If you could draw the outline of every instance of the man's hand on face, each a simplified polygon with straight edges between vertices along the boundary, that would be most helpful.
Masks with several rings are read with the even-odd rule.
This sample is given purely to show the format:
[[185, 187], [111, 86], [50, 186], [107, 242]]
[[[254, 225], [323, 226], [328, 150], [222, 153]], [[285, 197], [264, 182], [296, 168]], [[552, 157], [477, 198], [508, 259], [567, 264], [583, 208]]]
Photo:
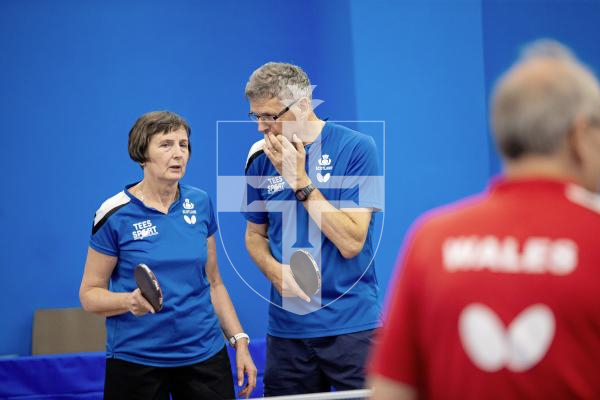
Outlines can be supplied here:
[[304, 146], [296, 134], [293, 135], [291, 143], [284, 135], [275, 135], [268, 132], [265, 136], [265, 144], [264, 151], [278, 172], [286, 181], [294, 191], [309, 185], [310, 181], [305, 171], [306, 153]]

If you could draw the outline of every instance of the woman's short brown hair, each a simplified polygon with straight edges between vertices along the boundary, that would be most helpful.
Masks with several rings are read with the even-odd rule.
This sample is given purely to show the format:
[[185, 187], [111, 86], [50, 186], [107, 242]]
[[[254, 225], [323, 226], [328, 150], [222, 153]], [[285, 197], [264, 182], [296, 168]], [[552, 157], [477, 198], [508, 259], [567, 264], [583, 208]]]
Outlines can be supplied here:
[[[169, 133], [182, 127], [187, 131], [188, 141], [191, 134], [191, 128], [184, 118], [170, 111], [153, 111], [145, 114], [139, 117], [129, 132], [128, 149], [129, 155], [132, 160], [138, 163], [143, 163], [147, 161], [146, 155], [148, 145], [152, 136], [159, 133]], [[188, 151], [191, 155], [191, 145], [188, 143]]]

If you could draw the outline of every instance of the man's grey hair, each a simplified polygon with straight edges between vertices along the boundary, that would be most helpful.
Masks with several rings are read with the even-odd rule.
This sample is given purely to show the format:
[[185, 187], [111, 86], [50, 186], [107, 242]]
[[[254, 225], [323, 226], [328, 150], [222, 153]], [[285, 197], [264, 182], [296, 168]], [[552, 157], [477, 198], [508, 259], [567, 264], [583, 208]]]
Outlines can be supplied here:
[[312, 91], [309, 78], [305, 72], [298, 66], [292, 64], [279, 62], [268, 62], [254, 71], [250, 77], [246, 85], [245, 94], [249, 99], [269, 99], [275, 97], [281, 99], [292, 99], [296, 100], [302, 97], [312, 98]]
[[[600, 122], [600, 90], [597, 80], [591, 71], [576, 58], [570, 50], [558, 42], [546, 39], [534, 42], [525, 48], [521, 57], [496, 85], [492, 98], [492, 125], [498, 147], [504, 157], [508, 159], [516, 159], [525, 154], [534, 154], [549, 155], [557, 152], [563, 143], [576, 117], [580, 116]], [[546, 75], [543, 71], [535, 75], [519, 76], [523, 68], [544, 60], [558, 67]]]

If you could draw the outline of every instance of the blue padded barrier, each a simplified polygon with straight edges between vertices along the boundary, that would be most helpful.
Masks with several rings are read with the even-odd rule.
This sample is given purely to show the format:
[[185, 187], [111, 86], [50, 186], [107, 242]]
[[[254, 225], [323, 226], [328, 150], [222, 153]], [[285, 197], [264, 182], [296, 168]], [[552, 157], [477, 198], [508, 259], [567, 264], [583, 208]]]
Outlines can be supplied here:
[[[34, 356], [0, 359], [0, 399], [23, 400], [42, 399], [46, 400], [71, 399], [102, 400], [105, 365], [105, 352], [97, 353], [81, 353], [43, 356]], [[253, 393], [252, 397], [261, 397], [263, 393], [262, 380], [266, 357], [266, 343], [265, 339], [253, 340], [249, 347], [258, 371], [257, 386]], [[235, 382], [236, 379], [235, 351], [228, 346], [228, 350], [232, 367]], [[239, 391], [236, 384], [236, 392]]]

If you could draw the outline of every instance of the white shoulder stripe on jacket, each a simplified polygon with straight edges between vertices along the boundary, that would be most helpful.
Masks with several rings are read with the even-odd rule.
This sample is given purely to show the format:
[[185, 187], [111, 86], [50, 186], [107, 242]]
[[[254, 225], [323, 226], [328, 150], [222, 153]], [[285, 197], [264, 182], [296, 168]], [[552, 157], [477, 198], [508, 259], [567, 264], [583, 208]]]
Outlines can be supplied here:
[[258, 155], [262, 152], [263, 152], [265, 140], [261, 139], [253, 144], [248, 154], [245, 166], [245, 170], [247, 170], [252, 160]]
[[94, 227], [109, 213], [114, 209], [122, 206], [126, 204], [132, 200], [128, 196], [123, 190], [105, 201], [96, 212], [94, 220]]

